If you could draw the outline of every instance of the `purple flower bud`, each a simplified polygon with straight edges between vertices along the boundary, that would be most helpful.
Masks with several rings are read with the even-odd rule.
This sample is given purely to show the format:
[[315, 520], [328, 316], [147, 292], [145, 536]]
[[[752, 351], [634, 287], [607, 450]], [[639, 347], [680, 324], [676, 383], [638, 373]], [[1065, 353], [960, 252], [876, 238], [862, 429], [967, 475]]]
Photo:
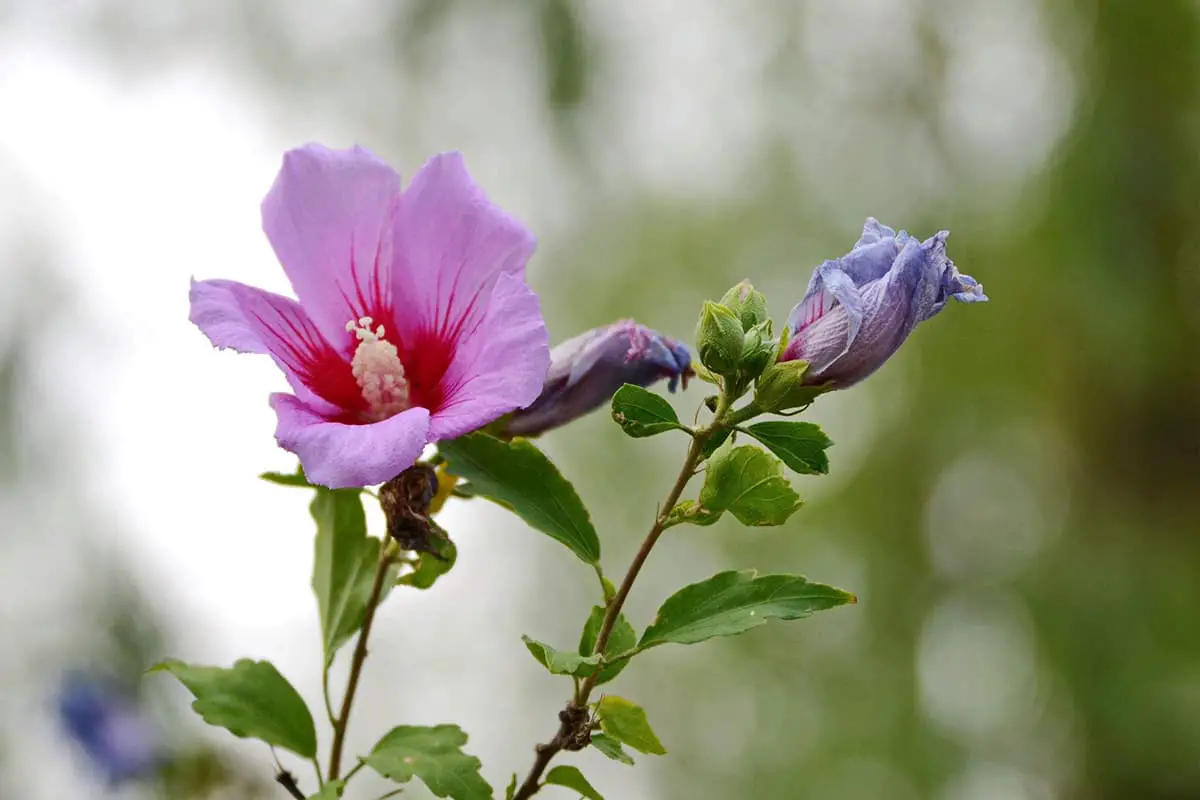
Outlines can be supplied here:
[[832, 388], [845, 388], [867, 377], [893, 355], [917, 324], [939, 313], [950, 297], [962, 302], [980, 302], [988, 300], [977, 280], [960, 273], [945, 252], [946, 230], [923, 242], [868, 218], [861, 238], [847, 256], [825, 262], [815, 270], [804, 299], [793, 308], [788, 321], [791, 337], [780, 361], [805, 360], [811, 364], [803, 382], [810, 384], [832, 383]]
[[81, 675], [70, 675], [60, 685], [57, 701], [59, 717], [67, 733], [81, 748], [95, 767], [111, 785], [155, 772], [162, 760], [159, 739], [152, 727], [132, 702], [114, 686], [103, 680]]
[[551, 351], [551, 365], [540, 396], [527, 408], [514, 412], [503, 429], [510, 435], [534, 436], [578, 418], [607, 402], [621, 385], [628, 383], [645, 387], [663, 378], [669, 379], [668, 390], [674, 392], [681, 378], [684, 389], [693, 374], [690, 351], [682, 344], [631, 320], [623, 320], [584, 333], [560, 344]]

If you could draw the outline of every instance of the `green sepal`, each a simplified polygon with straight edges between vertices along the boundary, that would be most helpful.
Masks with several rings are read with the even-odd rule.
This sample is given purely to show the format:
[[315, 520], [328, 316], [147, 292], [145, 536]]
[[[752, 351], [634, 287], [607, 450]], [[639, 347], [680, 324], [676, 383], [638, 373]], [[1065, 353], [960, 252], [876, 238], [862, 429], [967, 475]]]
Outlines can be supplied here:
[[736, 374], [742, 352], [744, 332], [737, 316], [727, 308], [706, 300], [696, 328], [696, 348], [700, 363], [718, 375], [726, 376]]
[[721, 299], [720, 304], [732, 311], [738, 318], [744, 330], [748, 331], [755, 326], [769, 320], [766, 296], [755, 289], [749, 280], [743, 280], [727, 291]]
[[767, 367], [758, 378], [755, 384], [754, 403], [764, 413], [779, 413], [801, 409], [811, 404], [816, 397], [830, 390], [833, 386], [829, 381], [816, 386], [805, 384], [804, 379], [809, 367], [808, 361], [794, 360], [775, 363]]
[[769, 319], [745, 331], [740, 365], [740, 377], [742, 382], [746, 384], [759, 376], [775, 359], [776, 343], [772, 336], [772, 324]]

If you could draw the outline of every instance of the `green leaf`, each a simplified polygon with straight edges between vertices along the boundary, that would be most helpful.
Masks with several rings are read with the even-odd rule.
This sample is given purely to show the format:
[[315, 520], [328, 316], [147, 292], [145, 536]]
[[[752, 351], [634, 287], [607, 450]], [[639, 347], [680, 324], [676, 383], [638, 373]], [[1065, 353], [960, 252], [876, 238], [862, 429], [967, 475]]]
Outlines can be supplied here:
[[432, 793], [438, 797], [449, 797], [455, 800], [492, 800], [492, 788], [479, 774], [481, 766], [479, 759], [462, 752], [461, 748], [467, 741], [467, 736], [457, 725], [439, 725], [434, 727], [398, 726], [385, 735], [363, 761], [378, 773], [398, 783], [405, 783], [415, 775], [423, 781]]
[[607, 757], [611, 759], [631, 766], [635, 763], [633, 758], [624, 750], [620, 742], [615, 739], [605, 735], [604, 733], [597, 732], [592, 734], [591, 739], [591, 744], [598, 750]]
[[315, 488], [309, 484], [301, 466], [297, 466], [296, 472], [292, 473], [270, 472], [264, 472], [259, 475], [260, 479], [280, 485], [287, 486], [309, 488]]
[[586, 677], [592, 674], [600, 662], [600, 655], [581, 655], [570, 651], [560, 650], [526, 636], [521, 637], [533, 657], [553, 674], [565, 674], [580, 677]]
[[803, 503], [782, 474], [780, 462], [765, 452], [751, 445], [737, 446], [727, 445], [719, 450], [709, 462], [699, 500], [700, 505], [712, 512], [729, 511], [743, 524], [753, 526], [769, 526], [783, 524]]
[[[618, 615], [611, 632], [604, 651], [606, 658], [611, 659], [632, 650], [637, 644], [637, 632], [623, 615]], [[594, 606], [582, 632], [579, 647], [579, 655], [590, 656], [593, 652], [606, 611], [604, 607]], [[629, 658], [624, 658], [611, 663], [602, 669], [595, 685], [601, 685], [614, 679], [629, 664]]]
[[722, 428], [714, 433], [705, 443], [702, 449], [702, 453], [705, 458], [710, 458], [730, 436], [734, 432], [730, 428]]
[[[317, 525], [312, 586], [317, 598], [326, 667], [332, 663], [338, 649], [348, 641], [362, 625], [371, 592], [380, 555], [381, 541], [368, 536], [360, 489], [332, 490], [317, 486], [317, 493], [309, 509]], [[387, 581], [384, 592], [393, 582]]]
[[522, 439], [506, 442], [486, 434], [477, 432], [454, 440], [439, 443], [439, 452], [449, 461], [451, 474], [470, 480], [473, 493], [486, 497], [513, 511], [532, 527], [563, 543], [582, 560], [590, 564], [599, 563], [600, 543], [587, 511], [571, 484], [564, 478], [553, 463], [530, 442]]
[[688, 523], [700, 526], [710, 526], [719, 520], [723, 513], [722, 511], [712, 511], [705, 508], [695, 501], [689, 500], [684, 500], [674, 507], [668, 515], [664, 528], [668, 528], [679, 524]]
[[800, 474], [828, 474], [829, 465], [825, 450], [833, 444], [819, 426], [810, 422], [766, 421], [747, 426], [744, 430], [760, 442], [783, 461], [786, 466]]
[[327, 782], [323, 788], [315, 794], [310, 796], [307, 800], [338, 800], [341, 796], [345, 785], [344, 781], [339, 779]]
[[431, 553], [421, 553], [412, 571], [400, 577], [397, 581], [397, 585], [407, 585], [419, 589], [428, 589], [443, 575], [450, 571], [456, 562], [457, 554], [457, 548], [447, 537], [442, 544], [442, 557]]
[[735, 635], [765, 624], [772, 619], [791, 620], [806, 617], [815, 612], [858, 601], [853, 594], [825, 585], [813, 583], [800, 576], [783, 574], [757, 575], [754, 570], [721, 572], [704, 581], [687, 586], [668, 598], [658, 610], [654, 623], [642, 634], [638, 650], [666, 643], [693, 644], [715, 637]]
[[604, 697], [596, 704], [596, 709], [602, 729], [608, 735], [642, 753], [658, 755], [664, 755], [666, 751], [650, 726], [644, 709], [628, 700], [620, 697], [610, 695]]
[[672, 406], [664, 398], [641, 387], [631, 384], [624, 384], [614, 395], [612, 401], [612, 417], [627, 435], [634, 438], [648, 437], [673, 429], [686, 430], [679, 420]]
[[510, 781], [506, 788], [505, 795], [506, 800], [513, 800], [517, 787], [518, 778], [516, 772], [512, 776]]
[[580, 770], [575, 767], [567, 765], [560, 765], [551, 769], [545, 776], [544, 784], [562, 786], [573, 790], [589, 800], [604, 800], [603, 796], [596, 790], [584, 776]]
[[287, 749], [304, 758], [315, 758], [317, 748], [314, 722], [304, 700], [270, 662], [240, 659], [230, 668], [194, 666], [175, 660], [167, 660], [152, 667], [149, 672], [168, 671], [183, 683], [196, 698], [192, 707], [208, 724], [225, 728], [238, 737], [259, 739], [269, 744]]

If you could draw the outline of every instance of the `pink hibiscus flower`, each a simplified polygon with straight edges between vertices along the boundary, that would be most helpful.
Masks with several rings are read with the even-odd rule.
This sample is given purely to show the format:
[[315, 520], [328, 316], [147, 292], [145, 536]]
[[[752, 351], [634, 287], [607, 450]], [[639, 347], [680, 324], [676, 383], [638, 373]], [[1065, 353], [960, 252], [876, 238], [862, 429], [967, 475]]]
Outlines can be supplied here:
[[286, 153], [280, 173], [262, 205], [263, 227], [300, 301], [227, 280], [192, 281], [190, 318], [217, 347], [270, 355], [284, 372], [295, 394], [273, 394], [269, 400], [278, 417], [276, 441], [299, 457], [309, 481], [335, 488], [371, 485], [391, 479], [416, 461], [426, 444], [463, 435], [537, 399], [550, 365], [547, 335], [537, 296], [525, 282], [524, 269], [536, 243], [528, 229], [491, 203], [466, 171], [461, 155], [451, 152], [431, 158], [402, 193], [398, 174], [364, 149], [334, 150], [312, 144]]

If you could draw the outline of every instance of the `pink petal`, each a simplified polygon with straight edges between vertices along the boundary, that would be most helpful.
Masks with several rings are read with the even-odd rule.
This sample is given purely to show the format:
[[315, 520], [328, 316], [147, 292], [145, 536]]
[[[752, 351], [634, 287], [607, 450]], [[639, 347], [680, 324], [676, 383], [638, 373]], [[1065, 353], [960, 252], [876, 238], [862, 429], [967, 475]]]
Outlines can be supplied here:
[[492, 203], [469, 175], [459, 152], [436, 155], [418, 172], [402, 196], [396, 221], [394, 270], [392, 276], [397, 324], [402, 337], [411, 338], [430, 333], [445, 341], [457, 341], [478, 325], [486, 312], [495, 282], [502, 273], [523, 276], [524, 266], [536, 247], [536, 238], [521, 224]]
[[390, 317], [393, 218], [399, 202], [399, 177], [387, 164], [364, 149], [333, 150], [315, 143], [286, 153], [280, 172], [262, 204], [263, 227], [302, 305], [329, 342], [342, 352], [348, 352], [354, 339], [345, 329], [346, 322], [363, 316]]
[[298, 456], [308, 480], [332, 488], [362, 487], [386, 482], [416, 462], [428, 440], [429, 412], [422, 408], [413, 408], [380, 422], [368, 425], [348, 425], [328, 420], [294, 396], [276, 393], [269, 399], [278, 416], [276, 438], [280, 446]]
[[189, 293], [191, 309], [190, 318], [216, 347], [233, 349], [243, 353], [270, 354], [284, 373], [293, 389], [306, 403], [322, 413], [337, 414], [340, 406], [319, 397], [308, 387], [306, 377], [312, 373], [312, 365], [322, 358], [335, 357], [303, 309], [295, 300], [233, 281], [223, 280], [193, 281]]
[[[189, 318], [209, 339], [215, 347], [232, 349], [241, 353], [268, 354], [268, 350], [261, 340], [258, 332], [246, 318], [237, 299], [240, 290], [258, 291], [247, 286], [224, 280], [211, 280], [198, 282], [193, 279], [189, 291], [190, 311]], [[281, 302], [287, 298], [278, 297]]]
[[537, 296], [518, 275], [505, 274], [497, 281], [486, 310], [486, 315], [471, 336], [462, 342], [445, 376], [446, 400], [433, 416], [430, 428], [430, 441], [453, 438], [482, 427], [510, 411], [530, 405], [540, 394], [550, 366], [548, 337]]

